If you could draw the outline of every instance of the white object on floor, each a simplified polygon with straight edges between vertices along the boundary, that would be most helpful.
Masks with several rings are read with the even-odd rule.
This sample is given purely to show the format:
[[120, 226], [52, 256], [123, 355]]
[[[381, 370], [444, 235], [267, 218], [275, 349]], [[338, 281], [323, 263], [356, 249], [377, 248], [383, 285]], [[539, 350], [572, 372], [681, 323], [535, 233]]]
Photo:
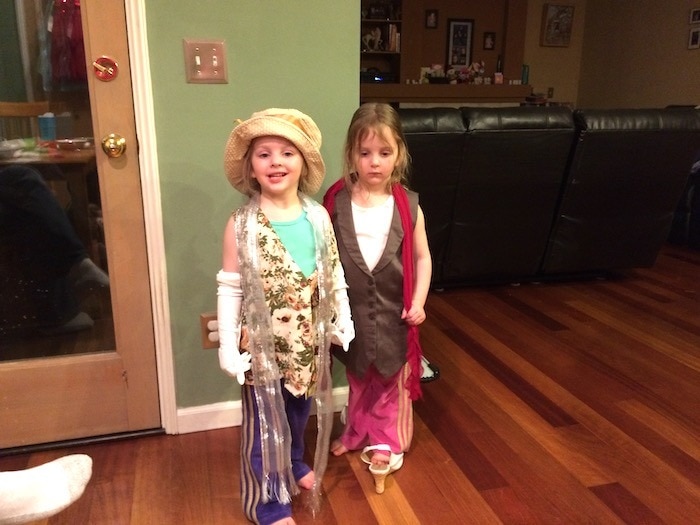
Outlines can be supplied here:
[[84, 330], [92, 328], [94, 325], [93, 319], [86, 313], [81, 311], [72, 318], [64, 323], [60, 325], [43, 328], [39, 331], [46, 335], [54, 335], [65, 334]]
[[69, 274], [69, 278], [73, 281], [75, 287], [79, 287], [88, 284], [94, 284], [103, 287], [107, 287], [110, 285], [109, 276], [90, 259], [86, 257], [78, 263], [74, 265]]
[[63, 510], [82, 496], [85, 488], [92, 475], [92, 457], [82, 454], [71, 454], [30, 469], [0, 472], [0, 525], [19, 524], [46, 518], [54, 515]]

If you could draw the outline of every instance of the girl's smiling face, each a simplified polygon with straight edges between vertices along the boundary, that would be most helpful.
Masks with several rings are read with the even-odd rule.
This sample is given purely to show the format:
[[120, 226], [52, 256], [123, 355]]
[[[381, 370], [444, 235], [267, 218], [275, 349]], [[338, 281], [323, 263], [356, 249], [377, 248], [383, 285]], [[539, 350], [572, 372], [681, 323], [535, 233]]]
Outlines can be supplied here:
[[304, 158], [300, 151], [288, 140], [278, 136], [266, 136], [256, 138], [251, 144], [251, 157], [252, 175], [258, 181], [262, 194], [279, 194], [292, 191], [296, 193], [304, 164]]

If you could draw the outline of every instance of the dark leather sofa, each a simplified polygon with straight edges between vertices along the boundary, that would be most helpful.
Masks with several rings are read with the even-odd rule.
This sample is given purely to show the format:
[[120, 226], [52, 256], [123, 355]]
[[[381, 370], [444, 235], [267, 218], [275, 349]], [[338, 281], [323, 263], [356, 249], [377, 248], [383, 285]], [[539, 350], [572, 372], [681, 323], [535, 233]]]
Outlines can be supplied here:
[[693, 164], [687, 184], [676, 209], [668, 239], [670, 243], [697, 250], [700, 250], [700, 151], [698, 151]]
[[399, 112], [413, 167], [409, 186], [419, 192], [434, 261], [433, 287], [439, 288], [460, 285], [570, 278], [652, 265], [668, 234], [675, 210], [685, 186], [693, 160], [700, 148], [700, 111], [689, 109], [572, 110], [562, 107], [465, 108], [402, 108]]

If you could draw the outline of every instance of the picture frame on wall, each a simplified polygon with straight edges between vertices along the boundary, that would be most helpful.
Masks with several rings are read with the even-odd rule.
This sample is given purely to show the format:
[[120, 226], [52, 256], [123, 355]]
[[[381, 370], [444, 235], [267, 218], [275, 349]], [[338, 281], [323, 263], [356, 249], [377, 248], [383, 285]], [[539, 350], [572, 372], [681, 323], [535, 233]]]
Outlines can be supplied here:
[[447, 42], [447, 46], [446, 69], [457, 67], [468, 66], [471, 62], [472, 53], [473, 31], [474, 19], [448, 19]]
[[693, 8], [695, 9], [691, 9], [690, 14], [689, 23], [693, 24], [700, 23], [700, 8]]
[[540, 45], [547, 47], [568, 47], [570, 44], [574, 15], [574, 6], [544, 3], [543, 10], [540, 39]]
[[438, 10], [432, 9], [425, 11], [425, 29], [436, 29], [438, 26]]
[[690, 29], [688, 45], [688, 49], [700, 49], [700, 27]]
[[483, 39], [483, 50], [491, 50], [495, 49], [496, 33], [494, 32], [484, 32]]

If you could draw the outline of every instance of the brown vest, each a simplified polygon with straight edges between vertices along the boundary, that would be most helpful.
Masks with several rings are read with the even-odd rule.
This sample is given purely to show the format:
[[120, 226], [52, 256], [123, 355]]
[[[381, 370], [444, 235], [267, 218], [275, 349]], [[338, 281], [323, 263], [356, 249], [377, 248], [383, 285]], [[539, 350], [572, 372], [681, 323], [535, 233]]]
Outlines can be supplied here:
[[[401, 257], [403, 234], [399, 213], [395, 206], [391, 225], [385, 249], [373, 271], [368, 269], [359, 247], [352, 218], [350, 191], [342, 190], [335, 196], [335, 206], [332, 218], [338, 244], [340, 259], [344, 269], [356, 335], [347, 353], [334, 347], [334, 354], [355, 376], [362, 377], [371, 364], [386, 378], [396, 374], [406, 362], [407, 344], [407, 324], [400, 318], [403, 307], [403, 269]], [[414, 226], [417, 216], [418, 194], [408, 191], [412, 219]]]

